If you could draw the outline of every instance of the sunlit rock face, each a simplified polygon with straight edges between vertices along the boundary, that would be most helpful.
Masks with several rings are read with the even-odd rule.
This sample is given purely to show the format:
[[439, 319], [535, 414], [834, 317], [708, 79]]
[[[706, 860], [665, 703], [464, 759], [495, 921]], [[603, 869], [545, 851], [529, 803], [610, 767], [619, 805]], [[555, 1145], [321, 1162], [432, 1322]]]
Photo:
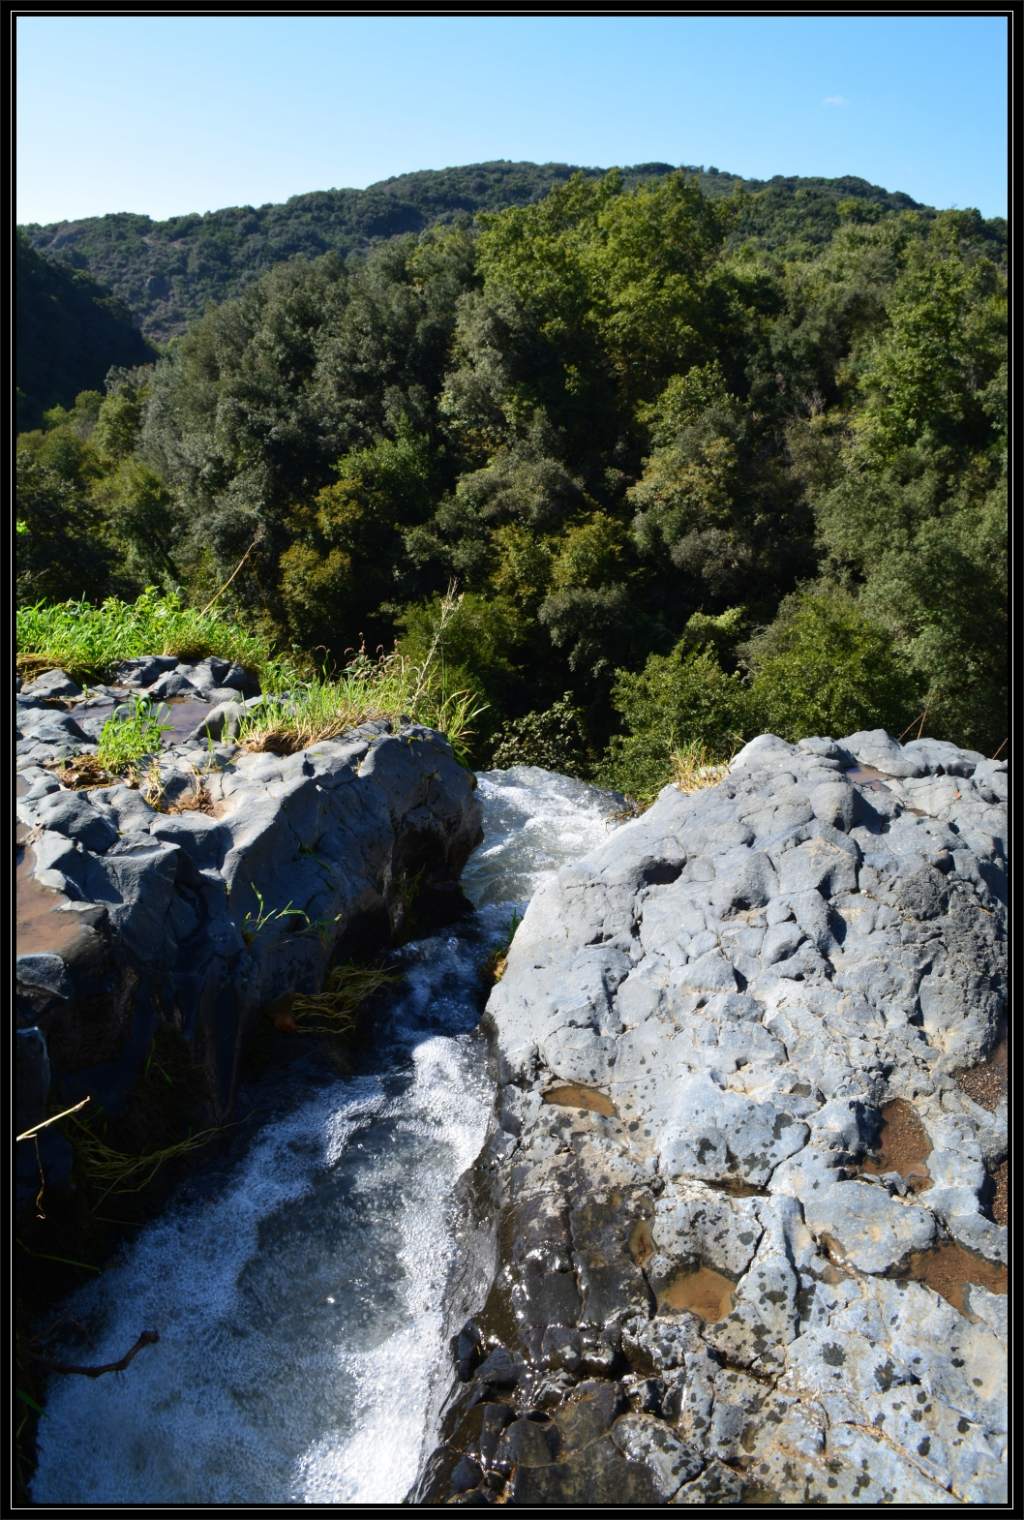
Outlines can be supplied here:
[[903, 745], [878, 731], [791, 745], [767, 735], [746, 746], [720, 785], [690, 797], [668, 787], [650, 810], [539, 887], [486, 1009], [500, 1083], [491, 1130], [474, 1175], [494, 1224], [494, 1267], [457, 1338], [442, 1437], [411, 1495], [416, 1502], [508, 1502], [517, 1504], [996, 1503], [1006, 1500], [1005, 927], [1005, 765], [933, 740]]

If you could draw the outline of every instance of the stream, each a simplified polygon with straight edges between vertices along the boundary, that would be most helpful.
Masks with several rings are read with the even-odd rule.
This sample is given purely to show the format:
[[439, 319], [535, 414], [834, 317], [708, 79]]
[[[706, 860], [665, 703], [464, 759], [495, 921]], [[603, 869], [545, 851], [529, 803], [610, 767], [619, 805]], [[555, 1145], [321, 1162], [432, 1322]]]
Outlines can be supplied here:
[[103, 1273], [49, 1315], [77, 1322], [52, 1353], [68, 1361], [101, 1363], [121, 1357], [146, 1327], [159, 1330], [159, 1344], [143, 1349], [126, 1370], [96, 1379], [52, 1377], [38, 1431], [38, 1464], [31, 1495], [38, 1504], [401, 1503], [416, 1478], [422, 1450], [434, 1437], [426, 1427], [431, 1375], [445, 1355], [442, 1292], [458, 1245], [453, 1188], [482, 1146], [492, 1100], [480, 1015], [482, 966], [546, 874], [597, 845], [614, 825], [619, 798], [532, 766], [479, 775], [485, 837], [463, 872], [462, 885], [477, 911], [439, 935], [405, 946], [394, 955], [403, 977], [376, 1024], [373, 1043], [355, 1075], [341, 1078], [304, 1060], [239, 1096], [239, 1112], [255, 1106], [267, 1119], [240, 1156], [197, 1173]]

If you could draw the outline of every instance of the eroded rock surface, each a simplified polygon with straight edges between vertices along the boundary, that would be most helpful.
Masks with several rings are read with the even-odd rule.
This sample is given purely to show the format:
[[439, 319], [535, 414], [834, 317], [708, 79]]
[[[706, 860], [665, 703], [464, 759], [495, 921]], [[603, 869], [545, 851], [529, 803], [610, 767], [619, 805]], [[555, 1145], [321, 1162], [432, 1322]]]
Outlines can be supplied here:
[[458, 764], [443, 737], [421, 726], [374, 722], [290, 756], [243, 752], [235, 744], [173, 734], [160, 759], [160, 794], [147, 801], [138, 787], [122, 783], [72, 791], [45, 762], [95, 750], [101, 727], [126, 689], [154, 690], [172, 676], [186, 684], [205, 715], [218, 692], [236, 698], [252, 689], [252, 677], [225, 661], [208, 660], [193, 668], [163, 657], [133, 662], [118, 672], [119, 686], [90, 694], [74, 708], [53, 708], [55, 691], [70, 699], [59, 673], [22, 689], [18, 699], [19, 934], [17, 1015], [24, 1057], [19, 1088], [36, 1096], [21, 1118], [36, 1123], [45, 1112], [51, 1072], [68, 1102], [88, 1092], [113, 1112], [132, 1087], [161, 1026], [179, 1031], [208, 1077], [211, 1107], [220, 1116], [230, 1108], [240, 1052], [256, 1017], [282, 995], [317, 992], [336, 958], [381, 949], [397, 933], [412, 908], [438, 922], [463, 903], [455, 883], [481, 831], [473, 777]]
[[995, 1503], [1006, 1500], [1005, 1212], [996, 1224], [991, 1200], [1006, 1159], [1006, 1099], [977, 1103], [963, 1074], [986, 1064], [1005, 1036], [1005, 766], [931, 740], [903, 746], [877, 732], [790, 745], [766, 735], [746, 747], [721, 785], [690, 798], [668, 787], [651, 810], [541, 890], [531, 904], [487, 1008], [500, 1077], [493, 1127], [473, 1177], [478, 1220], [491, 1210], [497, 1234], [472, 1233], [453, 1311], [472, 1314], [453, 1343], [455, 1371], [438, 1447], [424, 1467], [413, 1502], [550, 1504]]

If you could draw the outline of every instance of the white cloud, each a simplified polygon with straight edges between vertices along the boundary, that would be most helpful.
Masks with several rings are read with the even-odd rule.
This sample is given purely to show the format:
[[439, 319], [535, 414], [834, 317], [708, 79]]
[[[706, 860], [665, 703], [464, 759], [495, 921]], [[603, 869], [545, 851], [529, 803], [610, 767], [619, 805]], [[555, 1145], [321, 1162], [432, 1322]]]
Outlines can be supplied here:
[[849, 103], [847, 99], [840, 95], [831, 95], [823, 98], [822, 103], [823, 105], [837, 108], [846, 107]]

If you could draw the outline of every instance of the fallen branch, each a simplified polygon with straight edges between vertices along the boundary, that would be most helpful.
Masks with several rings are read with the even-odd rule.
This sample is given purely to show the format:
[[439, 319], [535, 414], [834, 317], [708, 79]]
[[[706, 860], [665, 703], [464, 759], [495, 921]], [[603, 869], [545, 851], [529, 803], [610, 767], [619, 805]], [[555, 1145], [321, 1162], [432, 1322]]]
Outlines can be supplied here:
[[39, 1132], [50, 1125], [80, 1110], [91, 1100], [88, 1096], [82, 1101], [70, 1108], [44, 1121], [24, 1132], [16, 1136], [16, 1142], [32, 1139], [35, 1139]]
[[262, 525], [253, 541], [228, 579], [200, 612], [200, 618], [209, 612], [238, 574], [257, 545], [263, 539], [263, 530]]
[[143, 1347], [159, 1342], [159, 1333], [155, 1330], [145, 1330], [140, 1335], [137, 1341], [123, 1357], [112, 1363], [96, 1366], [82, 1366], [52, 1361], [32, 1352], [33, 1359], [47, 1371], [64, 1374], [76, 1374], [94, 1378], [105, 1374], [124, 1370]]
[[998, 758], [1003, 749], [1008, 742], [1008, 738], [1004, 738], [991, 758], [994, 760]]

